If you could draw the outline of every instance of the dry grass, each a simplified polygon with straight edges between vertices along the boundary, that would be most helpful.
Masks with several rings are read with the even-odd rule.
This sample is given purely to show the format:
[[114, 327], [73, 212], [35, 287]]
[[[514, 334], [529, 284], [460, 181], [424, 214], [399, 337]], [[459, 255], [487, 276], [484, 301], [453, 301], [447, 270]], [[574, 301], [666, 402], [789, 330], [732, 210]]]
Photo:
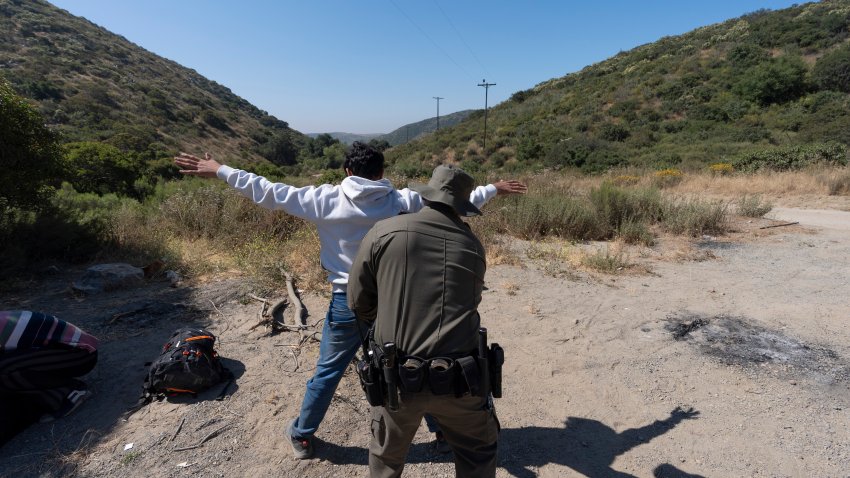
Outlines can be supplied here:
[[520, 288], [519, 284], [512, 282], [503, 282], [501, 285], [502, 289], [509, 295], [512, 296], [516, 295]]
[[[724, 234], [729, 206], [751, 210], [750, 215], [762, 215], [774, 198], [815, 197], [818, 205], [827, 200], [850, 203], [840, 196], [850, 196], [850, 167], [834, 168], [815, 168], [804, 171], [718, 174], [708, 169], [669, 176], [677, 178], [661, 190], [653, 188], [659, 177], [654, 171], [625, 169], [598, 176], [554, 172], [517, 177], [529, 185], [529, 195], [500, 197], [484, 208], [485, 215], [468, 221], [486, 248], [489, 265], [522, 263], [512, 237], [535, 240], [526, 255], [551, 275], [576, 277], [576, 270], [612, 271], [635, 270], [623, 248], [590, 250], [567, 241], [613, 240], [632, 251], [658, 243], [660, 235], [679, 235]], [[326, 274], [319, 262], [319, 240], [314, 226], [286, 214], [264, 210], [218, 183], [185, 181], [166, 184], [154, 201], [143, 204], [124, 202], [108, 211], [108, 233], [113, 247], [100, 253], [98, 260], [122, 259], [141, 265], [157, 257], [189, 279], [200, 280], [225, 274], [246, 274], [269, 288], [282, 288], [281, 265], [297, 277], [300, 289], [326, 291]], [[684, 246], [673, 260], [704, 260], [710, 258], [703, 252]], [[478, 178], [480, 183], [495, 182], [500, 177]], [[397, 186], [406, 186], [406, 179], [396, 178]]]
[[[704, 195], [735, 197], [750, 194], [760, 194], [768, 196], [803, 195], [850, 195], [850, 167], [813, 167], [808, 169], [798, 171], [776, 172], [767, 171], [751, 174], [729, 172], [731, 173], [718, 174], [709, 169], [697, 172], [682, 172], [675, 184], [664, 184], [664, 191], [678, 195]], [[573, 173], [549, 173], [525, 176], [521, 178], [528, 183], [532, 191], [542, 188], [567, 192], [575, 194], [599, 187], [602, 182], [606, 180], [623, 187], [651, 187], [657, 180], [656, 171], [641, 170], [632, 168], [612, 171], [601, 176], [586, 176]], [[670, 173], [663, 173], [665, 177]]]
[[777, 196], [802, 194], [811, 195], [825, 195], [850, 194], [850, 169], [846, 168], [830, 168], [782, 172], [767, 172], [755, 174], [711, 175], [706, 174], [688, 175], [676, 186], [668, 189], [672, 192], [683, 194], [706, 194], [729, 196], [737, 196], [757, 194]]

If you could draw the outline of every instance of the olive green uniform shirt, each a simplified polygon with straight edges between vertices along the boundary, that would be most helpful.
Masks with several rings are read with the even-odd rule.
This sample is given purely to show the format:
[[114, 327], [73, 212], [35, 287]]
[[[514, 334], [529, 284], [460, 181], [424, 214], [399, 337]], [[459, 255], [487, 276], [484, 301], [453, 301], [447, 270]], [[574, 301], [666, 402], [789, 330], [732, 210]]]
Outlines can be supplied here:
[[480, 321], [477, 307], [480, 302], [486, 265], [483, 246], [461, 219], [454, 214], [452, 209], [439, 203], [434, 203], [417, 213], [397, 216], [378, 222], [364, 238], [349, 275], [348, 292], [349, 306], [362, 321], [375, 322], [375, 339], [377, 343], [395, 342], [400, 352], [424, 358], [447, 356], [457, 357], [476, 351]]

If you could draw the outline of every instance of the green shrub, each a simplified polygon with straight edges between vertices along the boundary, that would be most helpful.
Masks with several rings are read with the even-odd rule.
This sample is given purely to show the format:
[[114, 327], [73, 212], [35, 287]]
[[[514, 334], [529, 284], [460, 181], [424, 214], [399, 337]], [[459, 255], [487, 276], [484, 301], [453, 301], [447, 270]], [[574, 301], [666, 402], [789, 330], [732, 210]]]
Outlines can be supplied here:
[[16, 95], [10, 86], [0, 78], [0, 168], [3, 172], [0, 176], [0, 216], [9, 213], [8, 208], [38, 209], [50, 197], [53, 188], [65, 174], [62, 162], [61, 151], [58, 144], [58, 135], [44, 125], [44, 120], [39, 113], [22, 98]]
[[674, 234], [686, 234], [692, 236], [698, 236], [702, 234], [722, 234], [726, 229], [726, 205], [717, 201], [705, 201], [695, 199], [691, 200], [674, 201], [666, 204], [663, 213], [662, 224], [665, 230]]
[[744, 97], [763, 105], [769, 105], [775, 103], [781, 103], [798, 98], [805, 90], [806, 86], [805, 79], [807, 68], [799, 56], [787, 55], [758, 65], [744, 73], [736, 86], [736, 91]]
[[607, 232], [605, 228], [601, 228], [597, 214], [591, 205], [585, 200], [559, 194], [537, 193], [516, 198], [513, 206], [500, 210], [504, 223], [509, 224], [506, 231], [529, 240], [549, 236], [557, 236], [575, 240], [598, 239], [604, 238]]
[[752, 172], [763, 169], [778, 171], [795, 170], [816, 164], [847, 165], [847, 151], [843, 145], [836, 143], [829, 143], [825, 144], [813, 144], [780, 148], [743, 153], [736, 158], [732, 164], [737, 171]]
[[846, 93], [850, 93], [850, 46], [846, 45], [826, 54], [819, 59], [812, 70], [812, 80], [821, 89], [838, 91]]
[[66, 160], [70, 174], [70, 182], [76, 191], [83, 193], [90, 193], [105, 194], [114, 193], [122, 195], [136, 195], [135, 183], [141, 176], [143, 166], [135, 156], [126, 154], [110, 144], [95, 142], [78, 142], [64, 145]]
[[317, 180], [317, 184], [340, 184], [344, 178], [345, 180], [346, 174], [340, 169], [328, 169], [323, 171]]
[[16, 210], [14, 214], [7, 214], [0, 218], [0, 241], [5, 247], [0, 262], [0, 269], [25, 267], [30, 261], [53, 259], [72, 261], [86, 260], [110, 245], [112, 238], [109, 227], [111, 214], [125, 201], [134, 201], [128, 198], [120, 198], [113, 194], [102, 197], [95, 194], [78, 194], [69, 184], [64, 184], [50, 201], [43, 205], [37, 213]]
[[225, 119], [221, 117], [218, 113], [210, 110], [205, 110], [201, 112], [200, 117], [201, 121], [214, 128], [224, 131], [229, 131], [230, 128]]
[[653, 188], [627, 189], [618, 187], [605, 180], [598, 188], [591, 189], [588, 197], [609, 234], [619, 230], [624, 223], [631, 223], [653, 221], [660, 217], [662, 208], [662, 202], [660, 192]]
[[615, 236], [628, 244], [638, 244], [646, 246], [653, 246], [655, 239], [646, 222], [632, 219], [622, 222], [618, 228]]
[[517, 103], [521, 103], [534, 95], [534, 89], [524, 90], [518, 91], [511, 95], [510, 100]]
[[727, 58], [734, 66], [741, 68], [751, 67], [769, 58], [768, 52], [763, 48], [753, 43], [741, 43], [734, 46], [728, 53]]
[[611, 254], [608, 248], [604, 247], [597, 250], [595, 253], [582, 256], [581, 261], [582, 265], [598, 272], [613, 274], [631, 266], [625, 259], [622, 253]]
[[605, 123], [600, 127], [599, 134], [601, 138], [609, 141], [620, 142], [625, 141], [630, 135], [629, 129], [621, 125], [612, 123]]
[[253, 235], [264, 234], [286, 238], [299, 228], [307, 225], [304, 221], [293, 216], [260, 207], [219, 183], [195, 186], [190, 183], [188, 187], [178, 189], [163, 199], [159, 207], [160, 225], [179, 237], [214, 239], [229, 244], [238, 243]]
[[757, 195], [743, 195], [737, 202], [737, 212], [740, 216], [758, 218], [762, 217], [772, 210], [773, 206], [770, 202], [764, 201], [762, 200], [761, 196], [756, 194]]

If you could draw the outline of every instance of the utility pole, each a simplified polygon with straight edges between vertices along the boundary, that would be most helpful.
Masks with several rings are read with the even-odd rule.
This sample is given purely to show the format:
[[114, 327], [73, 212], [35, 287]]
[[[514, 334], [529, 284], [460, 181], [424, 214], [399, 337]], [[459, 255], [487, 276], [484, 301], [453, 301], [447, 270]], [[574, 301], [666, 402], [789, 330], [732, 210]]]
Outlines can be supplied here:
[[485, 108], [484, 127], [484, 131], [483, 148], [486, 153], [486, 140], [487, 122], [488, 100], [488, 91], [490, 86], [495, 86], [495, 83], [487, 83], [485, 78], [481, 83], [477, 85], [485, 88]]
[[437, 100], [437, 123], [436, 130], [439, 130], [439, 103], [441, 99], [445, 99], [441, 97], [432, 97]]

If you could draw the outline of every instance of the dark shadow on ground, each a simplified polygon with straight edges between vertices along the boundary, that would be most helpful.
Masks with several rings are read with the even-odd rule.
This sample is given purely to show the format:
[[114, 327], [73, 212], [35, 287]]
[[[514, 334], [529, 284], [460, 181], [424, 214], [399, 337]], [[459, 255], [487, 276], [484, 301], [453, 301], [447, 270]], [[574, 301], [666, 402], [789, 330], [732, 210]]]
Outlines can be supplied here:
[[679, 469], [672, 465], [668, 464], [662, 464], [655, 468], [652, 475], [656, 478], [705, 478], [703, 475], [691, 474], [685, 472]]
[[353, 446], [343, 446], [317, 439], [315, 451], [315, 457], [322, 460], [326, 460], [330, 463], [338, 465], [348, 465], [352, 464], [359, 465], [368, 465], [368, 449], [363, 447]]
[[[589, 477], [633, 478], [633, 475], [612, 469], [611, 465], [616, 457], [665, 433], [684, 420], [696, 418], [699, 413], [693, 409], [683, 410], [677, 407], [668, 418], [651, 423], [642, 427], [629, 429], [619, 433], [597, 420], [568, 416], [562, 428], [529, 427], [513, 429], [502, 429], [500, 437], [500, 465], [516, 478], [530, 478], [538, 475], [533, 469], [549, 464], [560, 464]], [[666, 464], [655, 468], [667, 472], [676, 468]], [[669, 474], [660, 476], [693, 476]]]
[[[369, 451], [367, 447], [346, 446], [342, 446], [320, 440], [316, 448], [316, 457], [320, 459], [326, 460], [331, 463], [341, 465], [345, 464], [368, 465], [368, 461]], [[432, 441], [424, 443], [415, 443], [410, 446], [406, 460], [406, 464], [421, 463], [450, 463], [454, 460], [452, 453], [442, 454], [437, 451], [434, 441]]]
[[[71, 476], [76, 474], [75, 462], [67, 458], [96, 444], [120, 423], [126, 411], [138, 401], [147, 369], [146, 363], [156, 358], [175, 329], [187, 326], [209, 327], [211, 317], [218, 312], [203, 304], [220, 304], [243, 292], [238, 284], [224, 284], [216, 290], [196, 298], [196, 290], [184, 287], [172, 288], [167, 281], [150, 281], [142, 286], [82, 297], [72, 295], [67, 285], [82, 274], [81, 268], [48, 278], [32, 287], [6, 294], [0, 300], [0, 310], [35, 310], [51, 314], [76, 325], [99, 339], [98, 362], [93, 371], [82, 378], [94, 394], [70, 416], [48, 423], [34, 423], [0, 448], [0, 476]], [[239, 361], [225, 359], [225, 365], [238, 377], [244, 373], [246, 367]], [[214, 400], [222, 390], [217, 386], [188, 401]], [[236, 384], [229, 386], [228, 395], [236, 390]], [[218, 336], [224, 331], [210, 330]]]
[[[633, 478], [635, 476], [612, 469], [611, 465], [616, 457], [667, 432], [684, 420], [697, 418], [699, 412], [692, 409], [685, 410], [676, 407], [668, 418], [618, 433], [608, 426], [596, 420], [574, 417], [568, 417], [563, 428], [530, 427], [501, 430], [499, 448], [499, 466], [518, 478], [531, 478], [538, 475], [534, 469], [549, 464], [560, 464], [589, 477]], [[368, 465], [368, 448], [341, 446], [322, 441], [316, 449], [316, 457], [337, 464]], [[438, 454], [433, 442], [412, 444], [405, 463], [449, 463], [453, 461], [453, 454]], [[701, 478], [700, 476], [686, 473], [669, 464], [662, 464], [655, 468], [654, 475], [659, 478]]]

